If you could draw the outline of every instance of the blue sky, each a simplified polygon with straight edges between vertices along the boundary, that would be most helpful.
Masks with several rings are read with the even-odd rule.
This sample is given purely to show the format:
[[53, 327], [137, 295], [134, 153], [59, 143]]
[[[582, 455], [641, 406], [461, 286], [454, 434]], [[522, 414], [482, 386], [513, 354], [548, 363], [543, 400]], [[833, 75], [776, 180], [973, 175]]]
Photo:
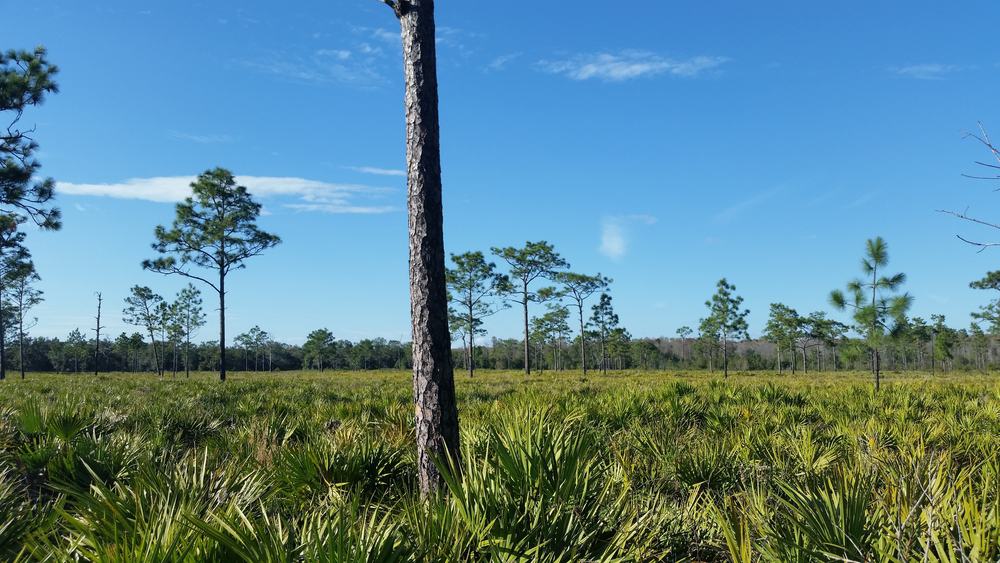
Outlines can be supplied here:
[[[439, 60], [447, 249], [452, 253], [545, 238], [579, 270], [614, 277], [613, 296], [623, 323], [637, 336], [672, 335], [681, 324], [695, 326], [717, 279], [726, 276], [751, 308], [751, 333], [760, 333], [770, 302], [781, 301], [804, 312], [827, 308], [826, 295], [856, 275], [865, 238], [881, 234], [890, 244], [893, 268], [907, 273], [916, 316], [942, 312], [958, 327], [989, 296], [967, 289], [968, 282], [1000, 263], [997, 252], [974, 253], [953, 235], [993, 235], [939, 214], [936, 209], [966, 209], [989, 218], [998, 201], [991, 185], [960, 177], [988, 154], [962, 134], [981, 122], [1000, 131], [995, 95], [1000, 82], [1000, 58], [990, 41], [1000, 10], [996, 2], [674, 2], [642, 1], [623, 4], [585, 0], [576, 2], [438, 2]], [[95, 290], [105, 293], [108, 333], [125, 331], [118, 314], [129, 287], [139, 283], [171, 296], [184, 282], [141, 271], [155, 224], [168, 223], [190, 177], [216, 165], [232, 169], [266, 206], [261, 226], [282, 236], [284, 243], [231, 276], [229, 298], [231, 335], [258, 324], [281, 340], [300, 343], [311, 329], [327, 326], [340, 338], [408, 338], [403, 107], [398, 25], [388, 9], [376, 0], [273, 2], [101, 1], [5, 2], [4, 48], [44, 44], [60, 68], [61, 92], [25, 118], [36, 125], [44, 172], [58, 179], [66, 224], [61, 232], [29, 234], [47, 301], [37, 309], [39, 335], [63, 336], [74, 327], [91, 327]], [[517, 336], [518, 312], [508, 310], [487, 322], [492, 335]], [[214, 318], [200, 335], [209, 340], [215, 330]]]

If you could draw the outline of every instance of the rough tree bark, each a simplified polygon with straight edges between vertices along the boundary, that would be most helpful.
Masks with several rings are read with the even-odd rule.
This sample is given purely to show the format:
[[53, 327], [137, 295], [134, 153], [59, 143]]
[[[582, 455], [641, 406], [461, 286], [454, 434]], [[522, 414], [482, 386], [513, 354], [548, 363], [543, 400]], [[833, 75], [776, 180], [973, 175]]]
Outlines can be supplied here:
[[[223, 270], [220, 270], [218, 294], [219, 294], [220, 334], [219, 346], [220, 356], [219, 378], [221, 382], [226, 382], [226, 356], [225, 333], [225, 274]], [[224, 245], [223, 247], [223, 255], [224, 253]]]
[[5, 337], [7, 328], [3, 320], [5, 314], [2, 306], [3, 304], [2, 291], [0, 291], [0, 380], [6, 380], [6, 341]]
[[400, 22], [405, 83], [405, 96], [408, 192], [409, 265], [413, 355], [413, 379], [419, 484], [422, 497], [427, 497], [444, 485], [434, 459], [449, 457], [457, 463], [459, 454], [459, 435], [447, 307], [440, 156], [434, 10], [433, 0], [382, 0], [393, 9]]
[[528, 309], [529, 297], [528, 286], [525, 282], [522, 294], [523, 304], [523, 317], [524, 339], [524, 371], [526, 375], [530, 375], [531, 371], [529, 325], [529, 314]]

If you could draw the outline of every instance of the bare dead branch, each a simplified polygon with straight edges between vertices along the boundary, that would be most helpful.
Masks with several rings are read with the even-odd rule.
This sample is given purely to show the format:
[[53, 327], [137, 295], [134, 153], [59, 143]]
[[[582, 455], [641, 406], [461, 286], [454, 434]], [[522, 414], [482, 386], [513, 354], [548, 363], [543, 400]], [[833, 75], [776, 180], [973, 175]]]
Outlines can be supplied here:
[[981, 253], [988, 248], [1000, 246], [1000, 243], [988, 243], [973, 241], [965, 238], [960, 235], [956, 235], [956, 238], [968, 244], [975, 246], [980, 247], [977, 253]]
[[969, 216], [966, 211], [961, 213], [947, 210], [938, 210], [938, 212], [954, 216], [954, 217], [974, 223], [1000, 230], [1000, 225]]
[[1000, 180], [1000, 175], [996, 176], [978, 176], [964, 173], [960, 175], [965, 178], [971, 179], [982, 180], [996, 181]]

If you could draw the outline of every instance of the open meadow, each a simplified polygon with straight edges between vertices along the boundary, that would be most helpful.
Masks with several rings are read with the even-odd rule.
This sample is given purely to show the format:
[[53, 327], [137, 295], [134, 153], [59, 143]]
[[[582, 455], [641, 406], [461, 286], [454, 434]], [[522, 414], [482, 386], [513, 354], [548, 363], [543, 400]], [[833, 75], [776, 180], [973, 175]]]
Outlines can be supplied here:
[[181, 378], [122, 375], [33, 375], [8, 382], [0, 402], [0, 560], [163, 561], [460, 561], [464, 560], [605, 561], [687, 560], [698, 561], [996, 561], [1000, 555], [1000, 386], [991, 375], [887, 375], [881, 391], [874, 394], [868, 374], [735, 375], [726, 380], [707, 373], [624, 372], [611, 374], [482, 372], [473, 379], [457, 376], [462, 461], [444, 472], [449, 493], [421, 503], [416, 487], [413, 399], [409, 371], [236, 374], [223, 386], [209, 372]]

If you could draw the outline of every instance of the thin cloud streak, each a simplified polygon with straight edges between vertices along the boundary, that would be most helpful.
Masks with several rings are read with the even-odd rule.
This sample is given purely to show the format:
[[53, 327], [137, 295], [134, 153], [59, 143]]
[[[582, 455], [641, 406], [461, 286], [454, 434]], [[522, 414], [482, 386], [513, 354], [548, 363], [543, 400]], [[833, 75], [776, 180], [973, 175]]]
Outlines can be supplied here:
[[406, 177], [406, 171], [398, 169], [391, 169], [366, 166], [354, 167], [356, 166], [346, 167], [348, 169], [358, 173], [383, 176]]
[[207, 135], [187, 133], [176, 131], [170, 131], [170, 136], [176, 139], [189, 141], [201, 144], [213, 144], [230, 143], [235, 139], [232, 136], [224, 134]]
[[863, 194], [845, 206], [845, 209], [848, 209], [860, 207], [870, 202], [878, 196], [880, 192], [878, 190], [869, 192]]
[[497, 56], [487, 65], [486, 70], [498, 72], [506, 69], [509, 64], [521, 56], [523, 54], [519, 52], [517, 53], [513, 53]]
[[935, 63], [926, 63], [922, 64], [916, 64], [899, 67], [894, 67], [889, 70], [894, 73], [901, 76], [922, 80], [943, 80], [949, 75], [961, 70], [961, 67], [954, 65]]
[[377, 86], [387, 83], [388, 79], [383, 75], [380, 69], [384, 56], [382, 49], [362, 42], [353, 49], [343, 48], [321, 48], [305, 55], [297, 55], [286, 52], [273, 52], [255, 59], [240, 61], [243, 66], [260, 72], [277, 76], [297, 82], [317, 84], [339, 83], [365, 88]]
[[354, 28], [355, 32], [369, 34], [371, 38], [389, 44], [397, 46], [401, 46], [401, 36], [399, 31], [393, 31], [383, 28], [372, 28], [359, 26]]
[[392, 206], [359, 206], [343, 204], [329, 203], [321, 203], [307, 204], [303, 203], [301, 204], [286, 204], [282, 207], [296, 211], [311, 212], [320, 212], [330, 214], [380, 214], [392, 212], [398, 209]]
[[783, 188], [776, 187], [756, 194], [744, 200], [730, 206], [717, 213], [713, 218], [714, 223], [724, 224], [729, 223], [736, 219], [740, 216], [763, 203], [780, 194]]
[[631, 50], [618, 53], [603, 53], [579, 55], [564, 60], [543, 60], [538, 62], [538, 67], [548, 73], [564, 76], [577, 81], [595, 79], [607, 82], [620, 82], [628, 80], [665, 74], [680, 77], [694, 77], [716, 69], [731, 59], [725, 57], [713, 56], [698, 56], [685, 59], [671, 59], [651, 52]]
[[[238, 176], [236, 182], [246, 187], [254, 196], [264, 199], [273, 198], [294, 198], [298, 200], [290, 203], [279, 203], [281, 207], [301, 211], [310, 211], [330, 213], [353, 213], [362, 214], [385, 213], [395, 211], [396, 207], [389, 205], [359, 205], [358, 200], [383, 198], [397, 190], [356, 184], [340, 184], [293, 177]], [[79, 196], [102, 197], [148, 201], [162, 203], [176, 203], [191, 195], [190, 184], [195, 180], [195, 176], [166, 176], [147, 178], [134, 178], [116, 183], [98, 183], [94, 184], [63, 182], [57, 183], [57, 190], [62, 194]]]

